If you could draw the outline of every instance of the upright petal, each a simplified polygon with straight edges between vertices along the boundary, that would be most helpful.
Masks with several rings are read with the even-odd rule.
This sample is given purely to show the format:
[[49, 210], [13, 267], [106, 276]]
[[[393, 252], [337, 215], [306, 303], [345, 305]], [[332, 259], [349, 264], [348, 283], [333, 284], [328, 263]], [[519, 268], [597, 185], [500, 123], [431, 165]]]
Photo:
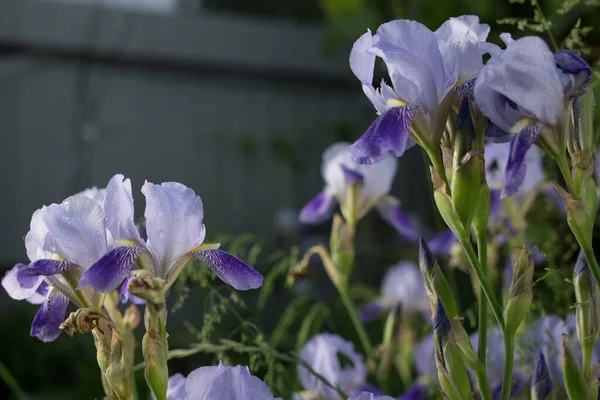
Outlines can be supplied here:
[[239, 400], [276, 400], [265, 383], [258, 378], [250, 374], [248, 368], [240, 366], [232, 367], [228, 367], [221, 364], [216, 367], [202, 367], [195, 370], [190, 373], [185, 384], [187, 399], [194, 400], [214, 400], [218, 399]]
[[416, 223], [401, 209], [399, 200], [396, 199], [390, 196], [386, 196], [379, 201], [376, 206], [379, 213], [385, 221], [389, 224], [405, 239], [411, 241], [415, 241], [419, 239], [420, 235], [419, 230]]
[[403, 309], [428, 313], [429, 311], [429, 303], [420, 269], [416, 264], [410, 261], [402, 261], [390, 267], [385, 274], [381, 284], [381, 295], [386, 299], [402, 305]]
[[[366, 379], [366, 368], [363, 359], [355, 350], [353, 344], [336, 335], [326, 333], [322, 333], [311, 338], [300, 351], [299, 356], [316, 372], [322, 375], [333, 385], [338, 385], [346, 392], [351, 392], [356, 387], [364, 383]], [[324, 384], [299, 363], [297, 367], [300, 384], [305, 389], [332, 400], [339, 400], [340, 398], [336, 391]], [[343, 366], [340, 362], [339, 356], [345, 357], [351, 364]]]
[[106, 189], [100, 189], [94, 186], [94, 187], [86, 189], [76, 194], [77, 195], [82, 195], [91, 199], [95, 201], [101, 206], [103, 206], [106, 192]]
[[431, 114], [435, 114], [439, 102], [445, 90], [447, 80], [445, 68], [441, 67], [445, 65], [439, 46], [437, 38], [433, 32], [423, 25], [415, 21], [403, 20], [395, 20], [381, 25], [377, 31], [378, 40], [373, 47], [373, 52], [385, 60], [395, 90], [403, 101], [413, 105], [420, 106]]
[[61, 331], [59, 327], [64, 321], [67, 308], [69, 302], [68, 298], [61, 293], [52, 289], [49, 292], [45, 302], [41, 306], [33, 321], [30, 334], [45, 342], [50, 342], [55, 340], [60, 335]]
[[113, 239], [117, 241], [122, 240], [132, 241], [138, 245], [142, 246], [144, 245], [134, 221], [134, 208], [131, 184], [130, 179], [125, 179], [122, 174], [116, 174], [109, 182], [106, 188], [106, 194], [103, 202], [105, 215], [106, 228], [111, 234]]
[[[451, 52], [451, 56], [455, 59], [458, 64], [458, 81], [463, 82], [471, 78], [474, 78], [483, 65], [481, 50], [479, 44], [480, 38], [477, 32], [467, 23], [463, 19], [457, 18], [450, 18], [439, 27], [435, 32], [436, 36], [448, 46]], [[469, 20], [471, 23], [475, 21]], [[489, 33], [489, 25], [487, 29]]]
[[179, 183], [173, 182], [166, 182], [159, 185], [146, 182], [142, 188], [142, 192], [146, 197], [146, 205], [145, 214], [148, 239], [162, 269], [169, 269], [177, 259], [203, 243], [205, 236], [205, 227], [203, 223], [203, 205], [200, 197], [195, 194], [193, 190]]
[[480, 42], [485, 42], [489, 33], [491, 29], [488, 24], [481, 24], [478, 16], [472, 15], [465, 15], [458, 17], [452, 18], [459, 21], [467, 25], [477, 36]]
[[559, 72], [555, 65], [554, 56], [544, 41], [537, 37], [524, 37], [509, 44], [503, 52], [491, 58], [478, 75], [475, 86], [475, 100], [482, 113], [501, 129], [508, 132], [518, 120], [525, 117], [537, 119], [543, 123], [553, 125], [558, 123], [562, 118], [564, 97]]
[[42, 284], [43, 278], [39, 275], [34, 277], [24, 276], [18, 272], [28, 268], [28, 265], [24, 264], [16, 264], [12, 269], [8, 271], [2, 280], [2, 286], [10, 297], [16, 300], [21, 300], [29, 298], [37, 291], [38, 287]]
[[192, 253], [193, 256], [207, 265], [221, 280], [238, 290], [246, 290], [259, 288], [262, 284], [263, 280], [263, 276], [241, 260], [228, 253], [221, 250], [211, 249], [197, 250]]
[[524, 182], [527, 170], [526, 159], [526, 153], [533, 144], [541, 132], [542, 126], [539, 124], [534, 124], [526, 127], [513, 137], [510, 144], [510, 152], [506, 167], [504, 185], [502, 193], [503, 198], [511, 196], [517, 193], [522, 183]]
[[373, 36], [369, 30], [359, 37], [354, 44], [351, 51], [349, 61], [351, 70], [364, 86], [365, 85], [372, 87], [375, 61], [376, 56], [368, 51], [373, 45]]
[[408, 136], [414, 112], [414, 108], [410, 106], [402, 106], [390, 108], [376, 119], [358, 141], [353, 144], [350, 149], [354, 156], [356, 162], [362, 164], [372, 164], [378, 162], [384, 157], [388, 155], [399, 157], [403, 154], [406, 148]]
[[104, 216], [101, 206], [94, 200], [82, 195], [76, 195], [68, 198], [60, 204], [53, 204], [42, 209], [43, 220], [52, 236], [57, 253], [67, 260], [84, 268], [88, 268], [107, 251], [107, 240], [104, 222]]
[[143, 249], [137, 246], [120, 246], [111, 250], [103, 256], [86, 271], [82, 276], [78, 288], [80, 289], [88, 285], [97, 292], [106, 293], [116, 289], [129, 274], [134, 267], [138, 256], [142, 253]]
[[582, 95], [589, 85], [592, 72], [591, 67], [580, 57], [574, 51], [560, 50], [554, 55], [556, 62], [562, 73], [561, 77], [563, 84], [565, 96], [570, 97]]
[[326, 220], [331, 216], [335, 202], [335, 195], [326, 190], [320, 192], [305, 205], [300, 212], [299, 217], [299, 222], [306, 224], [317, 224]]
[[38, 209], [33, 213], [30, 224], [30, 229], [25, 238], [25, 242], [28, 258], [33, 261], [44, 258], [49, 258], [50, 254], [55, 252], [54, 241], [43, 219], [43, 213], [42, 209]]

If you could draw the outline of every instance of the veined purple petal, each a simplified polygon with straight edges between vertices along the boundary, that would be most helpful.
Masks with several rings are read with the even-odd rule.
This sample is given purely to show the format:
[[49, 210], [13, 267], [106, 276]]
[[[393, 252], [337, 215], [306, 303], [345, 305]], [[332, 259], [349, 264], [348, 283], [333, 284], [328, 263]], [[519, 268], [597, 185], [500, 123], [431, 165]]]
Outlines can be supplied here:
[[106, 229], [108, 229], [114, 240], [130, 240], [141, 246], [145, 245], [134, 222], [134, 209], [131, 182], [129, 179], [125, 179], [122, 174], [116, 174], [109, 182], [106, 188], [106, 193], [103, 204], [105, 215]]
[[41, 306], [33, 321], [30, 334], [45, 342], [50, 342], [55, 340], [61, 333], [60, 324], [64, 322], [68, 304], [69, 302], [68, 298], [58, 291], [51, 290], [46, 300]]
[[379, 213], [385, 221], [393, 227], [401, 236], [410, 241], [415, 241], [419, 239], [420, 235], [419, 231], [416, 225], [406, 213], [401, 209], [399, 201], [391, 197], [384, 197], [378, 202], [376, 206]]
[[168, 269], [182, 256], [203, 243], [205, 236], [205, 227], [203, 223], [203, 206], [201, 198], [191, 189], [179, 183], [173, 182], [166, 182], [159, 185], [146, 182], [141, 189], [146, 198], [146, 204], [145, 215], [148, 240], [155, 254], [161, 270]]
[[404, 153], [414, 112], [414, 108], [409, 106], [391, 108], [377, 118], [357, 142], [356, 142], [349, 148], [354, 157], [356, 162], [362, 164], [372, 164], [377, 162], [387, 155], [391, 155], [399, 157]]
[[142, 253], [143, 249], [137, 246], [121, 246], [113, 249], [104, 255], [86, 271], [84, 272], [78, 286], [78, 290], [88, 285], [97, 292], [106, 293], [116, 289], [129, 274], [134, 267], [138, 256]]
[[299, 216], [299, 222], [306, 224], [316, 224], [327, 220], [331, 215], [335, 201], [335, 196], [326, 190], [324, 190], [311, 199], [301, 210]]
[[504, 185], [502, 193], [502, 198], [508, 197], [517, 193], [526, 176], [527, 168], [525, 161], [526, 153], [533, 144], [540, 134], [542, 128], [542, 124], [534, 124], [526, 127], [514, 136], [510, 144], [510, 152], [506, 168]]
[[340, 165], [343, 172], [345, 179], [345, 184], [349, 186], [349, 185], [353, 184], [364, 185], [364, 183], [365, 179], [363, 175], [356, 171], [351, 169], [344, 165]]
[[385, 302], [381, 299], [377, 299], [368, 303], [363, 306], [359, 307], [357, 311], [359, 316], [360, 320], [364, 322], [372, 321], [378, 317], [384, 312], [390, 308], [390, 304]]
[[199, 368], [191, 372], [186, 380], [185, 388], [187, 399], [194, 400], [211, 400], [216, 399], [239, 400], [281, 400], [281, 398], [274, 399], [274, 397], [265, 383], [255, 376], [251, 375], [247, 367], [243, 367], [239, 365], [235, 367], [228, 367], [220, 363], [218, 367], [208, 366]]
[[589, 85], [592, 71], [591, 67], [580, 57], [575, 52], [566, 50], [559, 50], [554, 56], [556, 62], [563, 74], [563, 85], [566, 96], [579, 96], [583, 94]]
[[28, 268], [24, 269], [20, 269], [18, 273], [18, 279], [22, 281], [26, 279], [33, 279], [39, 276], [50, 276], [60, 274], [64, 272], [71, 265], [69, 262], [50, 259], [42, 259], [34, 262], [30, 264]]
[[12, 269], [8, 271], [2, 280], [2, 286], [10, 297], [16, 300], [21, 300], [26, 299], [34, 295], [41, 283], [43, 278], [40, 276], [32, 276], [20, 273], [19, 272], [28, 268], [28, 265], [18, 263]]
[[262, 284], [263, 280], [263, 276], [241, 260], [228, 253], [221, 250], [213, 250], [208, 249], [204, 250], [198, 250], [190, 253], [196, 258], [204, 263], [224, 282], [238, 290], [246, 290], [259, 288]]
[[429, 391], [429, 386], [425, 383], [417, 382], [410, 386], [397, 400], [427, 400]]
[[120, 299], [121, 303], [125, 303], [130, 302], [137, 305], [145, 304], [146, 302], [145, 300], [134, 295], [130, 293], [127, 289], [129, 278], [126, 278], [122, 285], [121, 284], [120, 295]]
[[55, 204], [42, 208], [42, 214], [43, 220], [52, 236], [58, 254], [65, 259], [84, 268], [88, 268], [108, 250], [103, 208], [95, 201], [83, 195], [76, 195], [68, 198], [60, 204]]

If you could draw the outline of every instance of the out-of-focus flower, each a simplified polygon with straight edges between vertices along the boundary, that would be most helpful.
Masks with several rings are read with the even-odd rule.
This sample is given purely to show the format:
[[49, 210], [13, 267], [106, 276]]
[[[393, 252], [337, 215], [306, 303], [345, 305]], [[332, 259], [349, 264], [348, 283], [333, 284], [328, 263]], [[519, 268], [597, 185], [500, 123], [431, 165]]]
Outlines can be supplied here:
[[[185, 399], [192, 400], [283, 400], [280, 398], [275, 398], [265, 383], [257, 377], [251, 375], [247, 367], [242, 366], [228, 367], [219, 362], [219, 366], [211, 366], [201, 367], [191, 372], [188, 376], [185, 382]], [[183, 399], [183, 397], [177, 397], [178, 400]]]
[[372, 393], [366, 392], [362, 392], [357, 396], [348, 398], [348, 400], [394, 400], [392, 397], [384, 395], [382, 396], [377, 396]]
[[387, 270], [381, 284], [381, 296], [377, 299], [369, 303], [359, 311], [362, 320], [368, 320], [372, 319], [383, 312], [397, 307], [401, 307], [403, 311], [415, 312], [423, 315], [426, 320], [429, 320], [429, 304], [422, 276], [418, 266], [413, 262], [407, 261], [403, 261], [394, 265]]
[[398, 200], [387, 195], [391, 188], [397, 167], [397, 161], [391, 157], [384, 158], [380, 163], [371, 166], [358, 164], [354, 162], [347, 143], [336, 143], [324, 151], [321, 171], [325, 184], [325, 189], [312, 199], [301, 211], [299, 217], [300, 221], [304, 223], [319, 223], [329, 218], [337, 201], [343, 214], [347, 218], [361, 219], [371, 208], [376, 207], [381, 216], [404, 237], [410, 240], [416, 240], [419, 236], [416, 224], [411, 218], [402, 211]]
[[[361, 83], [364, 92], [374, 106], [379, 116], [351, 149], [357, 161], [366, 164], [376, 163], [387, 155], [401, 156], [407, 148], [413, 144], [409, 137], [422, 144], [435, 145], [441, 138], [451, 103], [456, 99], [471, 94], [474, 78], [482, 65], [482, 54], [491, 50], [489, 45], [483, 45], [490, 27], [480, 23], [477, 16], [463, 16], [449, 19], [435, 33], [416, 21], [394, 20], [381, 25], [374, 36], [369, 30], [355, 42], [350, 55], [350, 67]], [[374, 66], [376, 57], [381, 57], [386, 64], [391, 83], [391, 87], [383, 80], [378, 90], [373, 87]]]
[[437, 369], [434, 356], [434, 346], [433, 335], [431, 333], [416, 344], [414, 355], [414, 363], [418, 376], [433, 380], [435, 382], [437, 382]]
[[206, 231], [203, 222], [203, 201], [189, 188], [177, 182], [168, 182], [158, 185], [147, 182], [142, 186], [142, 192], [146, 197], [145, 224], [148, 239], [144, 241], [134, 223], [133, 199], [130, 180], [119, 174], [114, 176], [107, 186], [104, 207], [106, 228], [114, 241], [113, 248], [103, 253], [83, 275], [79, 284], [80, 289], [87, 285], [99, 292], [107, 292], [116, 289], [133, 271], [140, 259], [144, 271], [150, 276], [164, 279], [171, 284], [186, 263], [192, 258], [199, 259], [209, 267], [221, 280], [239, 290], [253, 289], [261, 286], [263, 277], [242, 261], [218, 248], [219, 244], [203, 244]]
[[[478, 74], [475, 85], [475, 102], [484, 115], [510, 138], [510, 151], [505, 170], [505, 177], [502, 192], [503, 197], [512, 196], [517, 192], [526, 175], [526, 153], [542, 133], [550, 146], [557, 146], [561, 143], [565, 143], [563, 126], [565, 101], [580, 88], [580, 84], [575, 90], [575, 77], [589, 69], [586, 63], [571, 52], [565, 57], [560, 56], [560, 61], [556, 59], [544, 41], [538, 37], [524, 37], [517, 40], [508, 40], [506, 49], [493, 56]], [[578, 63], [572, 62], [575, 57], [582, 62]], [[570, 90], [566, 88], [567, 82], [571, 82]], [[562, 70], [557, 67], [557, 60], [559, 65], [563, 64]]]
[[[310, 366], [313, 371], [321, 375], [334, 386], [338, 385], [345, 393], [352, 394], [360, 393], [360, 386], [366, 382], [366, 369], [363, 359], [355, 350], [353, 344], [336, 335], [323, 333], [315, 336], [309, 340], [299, 352], [299, 357]], [[300, 383], [304, 391], [304, 396], [321, 396], [327, 400], [342, 400], [337, 391], [327, 385], [312, 374], [301, 364], [297, 364], [297, 370]], [[346, 365], [342, 365], [340, 358], [346, 359]]]
[[540, 352], [536, 364], [531, 382], [531, 400], [542, 400], [548, 398], [552, 391], [552, 381], [544, 357], [543, 352]]

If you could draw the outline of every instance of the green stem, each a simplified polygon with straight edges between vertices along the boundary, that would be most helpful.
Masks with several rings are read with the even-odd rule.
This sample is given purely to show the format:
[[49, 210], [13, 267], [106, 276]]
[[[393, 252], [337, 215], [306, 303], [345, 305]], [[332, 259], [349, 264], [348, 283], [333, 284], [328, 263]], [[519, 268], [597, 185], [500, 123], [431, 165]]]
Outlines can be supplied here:
[[504, 321], [502, 309], [494, 294], [493, 290], [487, 278], [484, 274], [478, 260], [472, 245], [468, 236], [468, 234], [456, 236], [477, 276], [481, 289], [487, 299], [493, 313], [496, 319], [501, 332], [504, 332]]
[[72, 289], [76, 298], [80, 301], [83, 308], [91, 308], [91, 303], [90, 301], [81, 290], [77, 290], [78, 282], [77, 278], [73, 274], [68, 268], [62, 274], [62, 275]]
[[509, 400], [512, 389], [512, 375], [514, 360], [514, 335], [503, 334], [504, 343], [505, 357], [502, 382], [501, 393], [500, 400]]
[[450, 188], [449, 183], [447, 178], [445, 169], [440, 153], [439, 148], [430, 149], [428, 146], [423, 147], [427, 154], [432, 164], [438, 175], [446, 185], [447, 188]]
[[339, 289], [339, 293], [342, 299], [344, 305], [359, 336], [360, 341], [367, 356], [368, 360], [374, 360], [374, 354], [372, 345], [364, 328], [359, 318], [354, 305], [352, 301], [349, 297], [346, 289]]
[[[582, 357], [583, 369], [584, 379], [588, 382], [589, 382], [591, 363], [591, 359], [593, 348], [593, 346], [591, 346], [587, 343], [583, 343], [581, 344], [582, 352]], [[587, 342], [587, 337], [586, 340]]]
[[[478, 326], [478, 355], [481, 367], [477, 374], [477, 379], [481, 394], [482, 399], [487, 400], [491, 399], [487, 380], [486, 367], [487, 345], [487, 319], [488, 311], [487, 302], [484, 301], [485, 293], [481, 286], [479, 291]], [[487, 280], [488, 276], [487, 265], [487, 229], [481, 229], [476, 231], [478, 253], [478, 257], [484, 278]]]
[[0, 360], [0, 381], [3, 381], [13, 394], [17, 400], [29, 400], [29, 397], [20, 386], [16, 379]]
[[600, 267], [593, 251], [591, 244], [585, 243], [579, 243], [589, 268], [597, 285], [600, 285]]
[[572, 177], [568, 161], [565, 153], [561, 154], [563, 155], [558, 155], [552, 154], [558, 166], [562, 176], [565, 181], [568, 190], [571, 194], [575, 196], [577, 192], [574, 190], [574, 186]]

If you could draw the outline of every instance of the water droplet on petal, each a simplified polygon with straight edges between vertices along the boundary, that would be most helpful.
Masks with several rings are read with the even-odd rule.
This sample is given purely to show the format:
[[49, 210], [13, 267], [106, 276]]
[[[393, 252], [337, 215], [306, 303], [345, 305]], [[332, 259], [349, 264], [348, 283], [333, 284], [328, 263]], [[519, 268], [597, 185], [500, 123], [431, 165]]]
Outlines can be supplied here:
[[160, 230], [158, 233], [159, 238], [163, 238], [162, 239], [166, 238], [167, 235], [166, 234], [164, 231]]

